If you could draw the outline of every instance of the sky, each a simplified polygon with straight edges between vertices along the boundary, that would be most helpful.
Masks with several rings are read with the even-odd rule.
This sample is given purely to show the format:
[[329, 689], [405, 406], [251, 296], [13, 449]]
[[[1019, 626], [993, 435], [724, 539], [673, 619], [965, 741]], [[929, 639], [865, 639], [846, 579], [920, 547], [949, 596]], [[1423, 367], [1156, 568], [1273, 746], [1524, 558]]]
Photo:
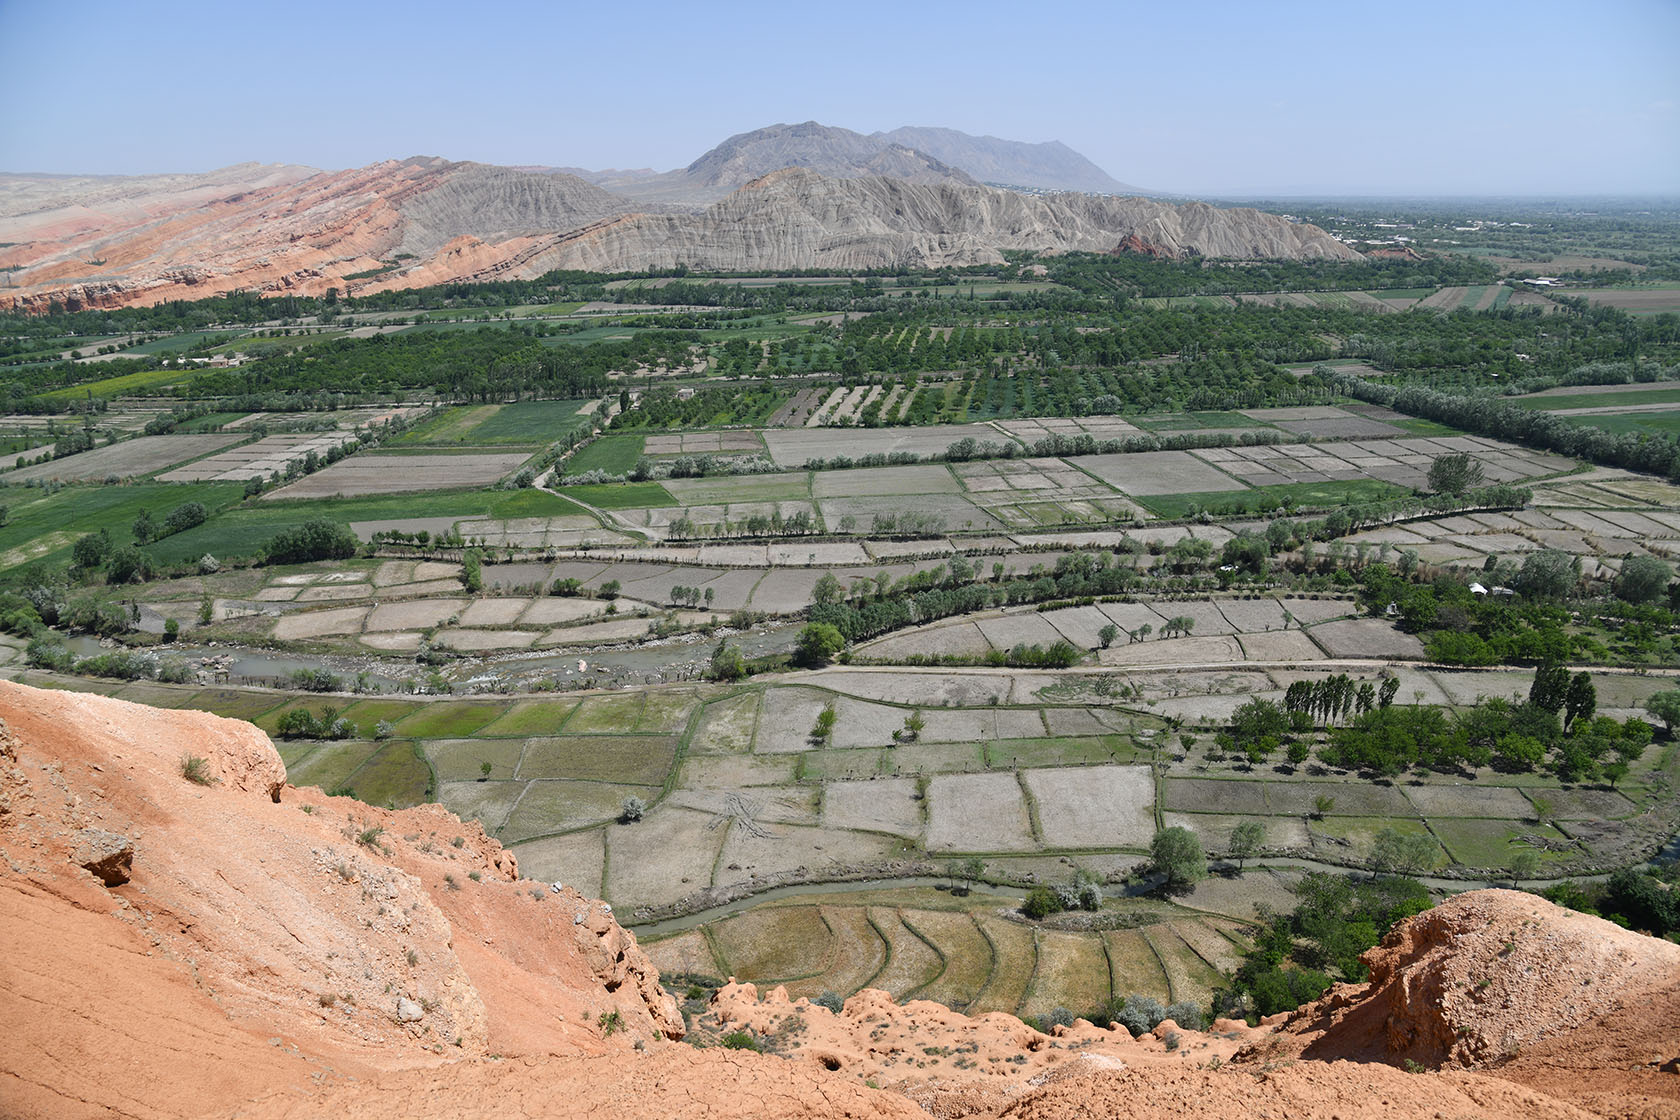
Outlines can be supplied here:
[[668, 169], [685, 165], [728, 136], [774, 123], [813, 120], [866, 132], [929, 124], [1025, 141], [1062, 140], [1123, 182], [1156, 191], [1207, 196], [1680, 194], [1680, 0], [1339, 2], [1007, 3], [901, 0], [891, 3], [556, 3], [160, 2], [0, 0], [0, 171], [128, 174], [201, 171], [245, 160], [340, 168], [420, 154], [501, 164]]

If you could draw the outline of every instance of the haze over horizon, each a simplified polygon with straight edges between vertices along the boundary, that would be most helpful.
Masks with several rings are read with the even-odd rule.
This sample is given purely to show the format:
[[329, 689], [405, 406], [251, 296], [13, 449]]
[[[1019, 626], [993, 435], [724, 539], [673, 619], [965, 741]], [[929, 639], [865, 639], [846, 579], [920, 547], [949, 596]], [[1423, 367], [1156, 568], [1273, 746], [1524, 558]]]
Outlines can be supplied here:
[[508, 2], [467, 12], [439, 4], [291, 5], [280, 23], [273, 9], [177, 3], [144, 6], [97, 2], [74, 9], [0, 1], [0, 91], [17, 107], [0, 125], [0, 168], [16, 172], [123, 174], [200, 171], [246, 161], [342, 168], [423, 153], [496, 164], [668, 169], [684, 166], [730, 135], [781, 122], [817, 121], [866, 133], [914, 124], [1033, 142], [1059, 139], [1123, 182], [1174, 194], [1224, 197], [1680, 194], [1680, 72], [1671, 55], [1680, 38], [1680, 5], [1668, 0], [1613, 0], [1589, 10], [1556, 2], [1476, 10], [1431, 0], [1391, 12], [1314, 2], [1269, 7], [1202, 0], [1166, 10], [1134, 5], [1054, 5], [1029, 19], [1003, 4], [854, 5], [843, 13], [746, 3], [713, 8], [653, 4], [628, 16], [599, 9]]

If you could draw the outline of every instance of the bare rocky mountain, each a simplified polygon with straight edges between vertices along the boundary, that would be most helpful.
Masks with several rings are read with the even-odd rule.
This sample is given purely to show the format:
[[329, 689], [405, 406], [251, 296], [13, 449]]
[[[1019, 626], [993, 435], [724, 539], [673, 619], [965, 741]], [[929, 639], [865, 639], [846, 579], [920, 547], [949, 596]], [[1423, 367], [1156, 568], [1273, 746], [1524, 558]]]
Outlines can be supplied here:
[[965, 172], [983, 183], [1046, 190], [1136, 195], [1147, 191], [1119, 182], [1081, 154], [1059, 141], [1032, 143], [969, 134], [946, 128], [905, 126], [889, 132], [875, 132], [871, 138], [897, 143], [921, 151]]
[[1074, 194], [1035, 196], [994, 188], [949, 183], [919, 184], [888, 178], [831, 179], [797, 167], [756, 180], [698, 214], [631, 215], [523, 245], [519, 256], [496, 268], [495, 276], [534, 276], [553, 268], [618, 271], [670, 268], [682, 263], [698, 270], [921, 267], [1002, 262], [1002, 250], [1114, 252], [1118, 248], [1170, 258], [1195, 253], [1225, 258], [1356, 259], [1359, 254], [1320, 229], [1253, 210]]
[[[454, 1120], [462, 1116], [926, 1120], [926, 1116], [1046, 1120], [1125, 1116], [1532, 1120], [1672, 1120], [1680, 1115], [1680, 948], [1512, 891], [1472, 891], [1402, 923], [1367, 957], [1372, 983], [1337, 986], [1321, 1001], [1254, 1027], [1220, 1019], [1206, 1035], [1166, 1021], [1147, 1036], [1081, 1022], [1043, 1034], [1002, 1013], [969, 1018], [940, 1005], [859, 991], [836, 1014], [784, 992], [730, 984], [689, 1024], [633, 937], [604, 904], [565, 884], [530, 882], [498, 842], [435, 804], [394, 812], [292, 785], [269, 738], [245, 722], [0, 681], [0, 1015], [0, 1113], [15, 1120], [206, 1117]], [[688, 1030], [747, 1028], [786, 1041], [779, 1056], [684, 1044]]]
[[780, 124], [732, 136], [683, 169], [655, 175], [638, 172], [606, 173], [590, 179], [604, 188], [639, 199], [683, 203], [711, 203], [768, 174], [790, 167], [803, 167], [825, 176], [838, 178], [889, 177], [917, 183], [954, 182], [971, 185], [977, 182], [964, 172], [905, 144], [813, 122], [792, 125]]
[[[1033, 195], [986, 187], [908, 149], [888, 148], [834, 176], [799, 167], [778, 169], [732, 191], [702, 211], [631, 200], [574, 176], [420, 157], [338, 172], [245, 165], [203, 175], [96, 181], [17, 176], [0, 184], [0, 266], [9, 273], [0, 306], [43, 312], [56, 302], [72, 310], [198, 298], [237, 290], [318, 295], [333, 287], [352, 294], [456, 281], [533, 278], [554, 267], [622, 271], [687, 265], [699, 269], [881, 268], [1000, 262], [1002, 250], [1136, 252], [1172, 257], [1355, 259], [1356, 252], [1317, 228], [1252, 210], [1069, 193]], [[692, 169], [693, 180], [723, 185], [769, 159], [753, 144], [710, 153]]]

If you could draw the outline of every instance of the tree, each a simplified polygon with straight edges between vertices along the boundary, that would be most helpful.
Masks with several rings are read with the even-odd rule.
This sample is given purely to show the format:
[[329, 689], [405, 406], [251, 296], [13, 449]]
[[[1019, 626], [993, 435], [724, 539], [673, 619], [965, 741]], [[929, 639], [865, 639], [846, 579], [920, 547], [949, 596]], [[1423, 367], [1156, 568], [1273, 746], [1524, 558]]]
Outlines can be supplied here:
[[1032, 888], [1022, 907], [1023, 914], [1030, 919], [1038, 921], [1061, 909], [1060, 900], [1056, 893], [1047, 886], [1041, 884]]
[[837, 627], [827, 623], [810, 623], [801, 630], [796, 647], [796, 660], [809, 667], [821, 667], [827, 665], [845, 645], [845, 639]]
[[611, 580], [602, 584], [599, 589], [599, 596], [608, 600], [613, 600], [617, 598], [621, 590], [621, 583], [617, 580]]
[[1645, 711], [1654, 717], [1663, 721], [1665, 727], [1672, 736], [1680, 724], [1680, 688], [1655, 693], [1645, 701]]
[[134, 582], [141, 582], [149, 578], [151, 571], [149, 558], [138, 548], [132, 545], [125, 545], [113, 550], [108, 561], [106, 573], [107, 582], [111, 584], [124, 584]]
[[1314, 797], [1312, 817], [1321, 820], [1333, 810], [1337, 800], [1331, 795], [1320, 794]]
[[72, 550], [72, 561], [77, 568], [93, 568], [102, 564], [111, 553], [112, 543], [108, 530], [101, 529], [98, 533], [84, 535], [76, 540]]
[[1520, 880], [1533, 879], [1540, 869], [1540, 855], [1532, 848], [1524, 847], [1512, 854], [1510, 865], [1512, 886], [1515, 890]]
[[1195, 834], [1181, 825], [1162, 829], [1155, 834], [1151, 846], [1152, 866], [1166, 878], [1162, 888], [1168, 893], [1182, 893], [1207, 876], [1207, 869], [1205, 852]]
[[1565, 667], [1555, 664], [1546, 664], [1539, 667], [1531, 684], [1528, 700], [1531, 705], [1555, 715], [1564, 709], [1571, 684], [1570, 675]]
[[621, 808], [620, 821], [627, 824], [641, 821], [645, 815], [646, 805], [642, 799], [636, 796], [631, 796], [624, 799]]
[[489, 761], [482, 761], [480, 767], [481, 777], [480, 781], [487, 780], [493, 769], [493, 764]]
[[814, 585], [812, 593], [814, 603], [821, 605], [829, 605], [839, 602], [843, 596], [843, 589], [839, 580], [832, 573], [826, 572]]
[[1565, 597], [1575, 588], [1579, 580], [1581, 569], [1579, 557], [1557, 549], [1544, 549], [1528, 553], [1513, 581], [1514, 589], [1529, 599], [1556, 599]]
[[141, 544], [146, 544], [157, 535], [157, 528], [149, 510], [143, 509], [134, 521], [132, 528], [134, 539]]
[[263, 550], [266, 564], [293, 564], [328, 559], [346, 559], [354, 556], [359, 548], [359, 540], [347, 525], [319, 519], [308, 521], [279, 533], [268, 541]]
[[1653, 556], [1635, 556], [1625, 560], [1613, 585], [1614, 594], [1628, 602], [1638, 604], [1652, 603], [1663, 597], [1672, 578], [1673, 573], [1667, 563]]
[[1436, 844], [1428, 834], [1404, 833], [1392, 828], [1385, 828], [1376, 834], [1370, 858], [1373, 868], [1378, 871], [1409, 876], [1414, 875], [1433, 866], [1437, 857]]
[[710, 659], [710, 668], [713, 678], [722, 681], [733, 681], [741, 679], [747, 675], [747, 668], [745, 660], [739, 649], [731, 645], [726, 640], [720, 642]]
[[1459, 495], [1481, 486], [1485, 479], [1485, 471], [1482, 464], [1469, 453], [1455, 453], [1438, 456], [1434, 459], [1428, 472], [1427, 485], [1432, 492], [1443, 494]]
[[1238, 861], [1240, 875], [1243, 871], [1246, 860], [1256, 854], [1265, 842], [1265, 824], [1258, 820], [1250, 820], [1238, 825], [1232, 832], [1229, 847], [1230, 855]]
[[1098, 637], [1102, 648], [1109, 648], [1117, 638], [1120, 632], [1119, 627], [1113, 623], [1108, 623], [1098, 630]]
[[919, 735], [925, 727], [925, 718], [920, 711], [913, 711], [905, 717], [904, 724], [899, 736], [902, 740], [913, 741], [919, 739]]
[[1591, 677], [1586, 671], [1577, 673], [1571, 678], [1564, 697], [1564, 728], [1566, 733], [1578, 719], [1591, 719], [1596, 709], [1596, 690]]

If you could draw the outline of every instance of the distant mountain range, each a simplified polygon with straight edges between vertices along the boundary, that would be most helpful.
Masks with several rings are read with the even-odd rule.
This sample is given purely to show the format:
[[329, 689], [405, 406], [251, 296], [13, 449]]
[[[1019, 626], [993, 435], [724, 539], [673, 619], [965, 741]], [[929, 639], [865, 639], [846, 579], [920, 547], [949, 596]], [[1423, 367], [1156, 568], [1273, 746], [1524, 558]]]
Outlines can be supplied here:
[[[1004, 250], [1134, 252], [1170, 257], [1355, 259], [1359, 254], [1318, 228], [1261, 212], [1084, 193], [1034, 194], [982, 185], [981, 177], [1046, 191], [1050, 184], [1113, 181], [1061, 144], [1028, 145], [927, 128], [873, 136], [807, 124], [779, 125], [731, 138], [680, 171], [573, 173], [547, 168], [513, 168], [421, 157], [332, 172], [291, 165], [242, 164], [205, 174], [118, 177], [0, 174], [0, 308], [111, 307], [250, 290], [273, 294], [361, 293], [451, 282], [534, 277], [555, 268], [621, 272], [689, 266], [701, 270], [866, 269], [995, 263]], [[940, 149], [939, 157], [902, 139]]]
[[1034, 190], [1129, 194], [1145, 193], [1119, 182], [1083, 156], [1058, 141], [1036, 144], [974, 136], [951, 129], [910, 127], [867, 135], [814, 122], [779, 124], [730, 137], [685, 168], [662, 173], [650, 171], [593, 171], [571, 167], [556, 169], [583, 178], [611, 192], [640, 200], [691, 204], [712, 202], [767, 174], [790, 167], [802, 167], [832, 178], [888, 177], [915, 183], [985, 184]]

